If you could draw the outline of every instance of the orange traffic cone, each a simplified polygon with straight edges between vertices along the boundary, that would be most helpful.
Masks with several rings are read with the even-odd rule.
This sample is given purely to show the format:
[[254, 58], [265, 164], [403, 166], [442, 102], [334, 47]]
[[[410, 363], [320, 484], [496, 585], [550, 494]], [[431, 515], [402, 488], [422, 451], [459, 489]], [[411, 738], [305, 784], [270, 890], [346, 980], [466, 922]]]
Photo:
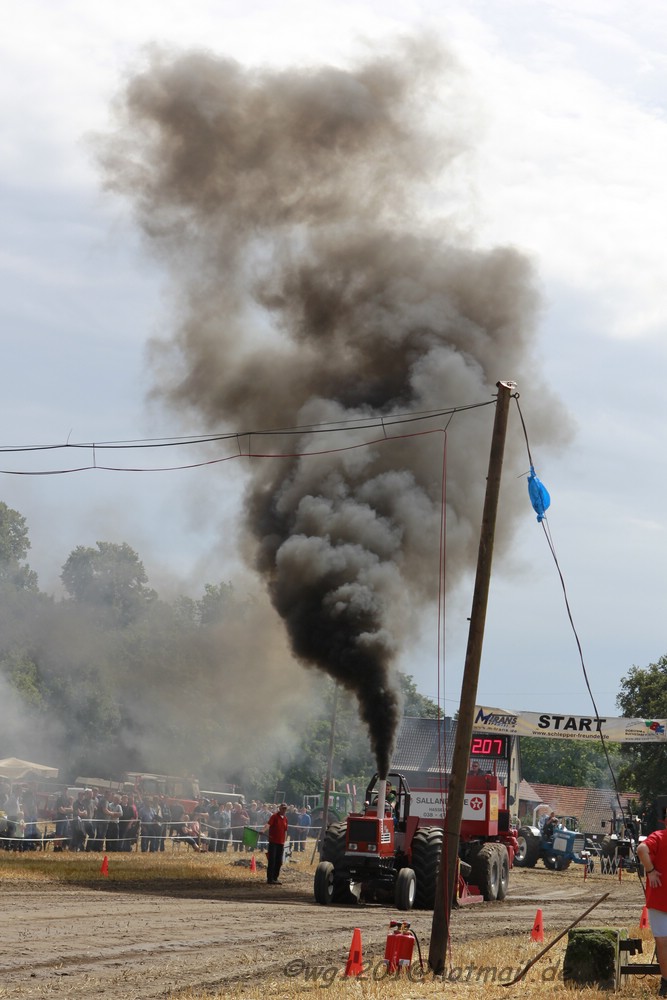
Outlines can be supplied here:
[[251, 856], [250, 865], [250, 871], [254, 873], [255, 872], [257, 871], [256, 862], [256, 860], [254, 854]]
[[357, 976], [361, 973], [363, 968], [362, 957], [362, 953], [361, 932], [359, 928], [355, 928], [345, 971], [345, 977]]
[[642, 912], [639, 925], [640, 929], [649, 928], [648, 907], [644, 905]]
[[540, 943], [544, 943], [544, 936], [543, 917], [542, 910], [538, 908], [531, 933], [531, 939], [536, 942]]
[[105, 855], [101, 864], [100, 873], [105, 876], [108, 876], [109, 868], [108, 857]]

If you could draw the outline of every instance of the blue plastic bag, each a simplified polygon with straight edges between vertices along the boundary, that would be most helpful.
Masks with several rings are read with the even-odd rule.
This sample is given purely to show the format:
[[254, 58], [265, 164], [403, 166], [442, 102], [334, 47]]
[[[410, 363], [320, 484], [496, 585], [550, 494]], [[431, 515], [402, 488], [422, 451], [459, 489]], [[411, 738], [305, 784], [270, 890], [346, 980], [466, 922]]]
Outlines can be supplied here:
[[534, 468], [531, 464], [528, 480], [528, 490], [531, 503], [537, 515], [537, 522], [542, 522], [550, 505], [551, 499], [547, 489], [535, 474]]

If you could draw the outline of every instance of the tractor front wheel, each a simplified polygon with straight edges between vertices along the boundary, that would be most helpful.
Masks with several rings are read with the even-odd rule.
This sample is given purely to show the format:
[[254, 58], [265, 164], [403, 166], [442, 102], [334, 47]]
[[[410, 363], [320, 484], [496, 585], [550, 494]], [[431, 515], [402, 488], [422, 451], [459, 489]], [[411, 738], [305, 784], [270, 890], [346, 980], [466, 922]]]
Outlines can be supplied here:
[[562, 855], [545, 855], [543, 861], [546, 868], [552, 871], [563, 871], [570, 867], [571, 859], [563, 857]]
[[500, 856], [495, 843], [485, 843], [477, 853], [472, 861], [471, 884], [476, 885], [479, 889], [485, 901], [495, 901], [498, 897], [500, 878]]
[[334, 894], [334, 867], [332, 863], [327, 861], [323, 861], [318, 864], [315, 874], [314, 881], [314, 894], [316, 902], [323, 905], [328, 905], [332, 903]]
[[416, 888], [416, 879], [415, 872], [410, 868], [403, 868], [399, 870], [396, 880], [394, 900], [396, 908], [400, 911], [407, 911], [413, 908], [415, 902]]

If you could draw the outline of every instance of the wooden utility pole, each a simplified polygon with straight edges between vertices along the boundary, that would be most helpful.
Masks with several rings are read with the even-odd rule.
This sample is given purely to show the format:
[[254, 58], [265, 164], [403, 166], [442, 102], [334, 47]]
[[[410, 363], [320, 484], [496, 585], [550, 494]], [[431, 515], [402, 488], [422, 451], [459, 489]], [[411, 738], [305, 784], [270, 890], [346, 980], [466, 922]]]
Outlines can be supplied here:
[[428, 965], [435, 974], [444, 973], [452, 903], [456, 892], [458, 869], [458, 849], [476, 701], [490, 580], [497, 511], [510, 399], [516, 382], [497, 382], [498, 392], [480, 537], [477, 567], [459, 709], [456, 725], [456, 736], [451, 775], [449, 780], [443, 846], [437, 880]]

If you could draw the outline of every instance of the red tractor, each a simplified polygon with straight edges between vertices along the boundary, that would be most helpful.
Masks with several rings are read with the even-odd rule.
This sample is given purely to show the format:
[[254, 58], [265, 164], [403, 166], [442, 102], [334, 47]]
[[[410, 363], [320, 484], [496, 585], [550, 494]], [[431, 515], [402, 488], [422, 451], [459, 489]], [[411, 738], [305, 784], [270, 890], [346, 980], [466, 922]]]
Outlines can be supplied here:
[[[439, 787], [410, 789], [404, 775], [390, 771], [388, 784], [374, 776], [366, 791], [364, 812], [350, 814], [345, 821], [330, 824], [325, 834], [320, 862], [315, 872], [314, 893], [317, 903], [350, 902], [360, 900], [390, 902], [399, 910], [409, 910], [414, 907], [432, 909], [435, 901], [436, 880], [442, 848], [447, 792]], [[509, 873], [518, 845], [506, 805], [506, 790], [496, 773], [468, 775], [459, 849], [460, 869], [456, 897], [459, 903], [503, 899], [508, 889]]]

